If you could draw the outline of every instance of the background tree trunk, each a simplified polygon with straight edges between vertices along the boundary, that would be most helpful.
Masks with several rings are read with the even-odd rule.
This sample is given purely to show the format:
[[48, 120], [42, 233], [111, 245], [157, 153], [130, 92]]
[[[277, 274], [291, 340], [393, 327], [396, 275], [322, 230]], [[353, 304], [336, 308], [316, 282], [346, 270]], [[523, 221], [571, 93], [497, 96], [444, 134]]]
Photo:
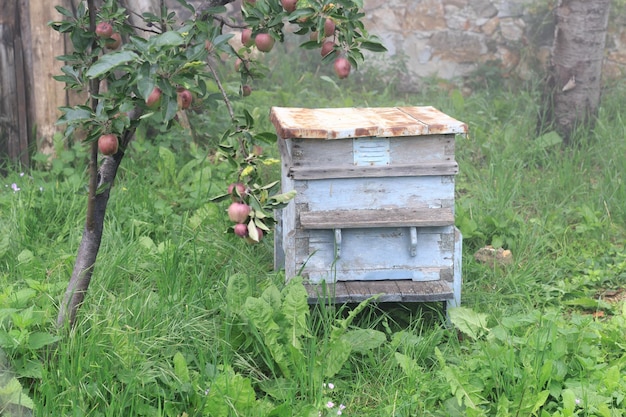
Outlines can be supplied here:
[[609, 12], [611, 0], [559, 0], [556, 10], [556, 26], [552, 57], [552, 71], [550, 83], [553, 91], [553, 118], [557, 129], [567, 143], [576, 125], [587, 122], [592, 123], [600, 102], [602, 69], [608, 25]]

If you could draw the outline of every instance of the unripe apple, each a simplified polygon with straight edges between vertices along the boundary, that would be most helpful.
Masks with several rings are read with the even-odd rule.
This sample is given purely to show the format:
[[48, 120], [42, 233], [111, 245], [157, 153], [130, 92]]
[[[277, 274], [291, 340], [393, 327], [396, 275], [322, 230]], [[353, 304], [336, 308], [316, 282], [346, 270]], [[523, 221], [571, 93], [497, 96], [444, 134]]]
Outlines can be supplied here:
[[297, 6], [297, 0], [281, 0], [282, 7], [289, 13], [291, 13], [296, 10]]
[[316, 31], [312, 31], [309, 36], [309, 40], [312, 41], [318, 42], [318, 32]]
[[[247, 192], [245, 185], [241, 183], [231, 183], [228, 187], [228, 194], [231, 194], [233, 201], [238, 201], [240, 197], [246, 196]], [[235, 192], [236, 189], [236, 194]]]
[[247, 219], [251, 211], [251, 207], [244, 203], [237, 202], [233, 202], [228, 208], [228, 215], [230, 220], [236, 223], [244, 223]]
[[114, 155], [118, 150], [118, 140], [116, 136], [112, 134], [104, 134], [99, 137], [98, 142], [98, 149], [100, 153], [107, 156]]
[[339, 57], [335, 60], [334, 65], [334, 70], [338, 77], [341, 79], [347, 78], [349, 74], [351, 69], [351, 65], [347, 58], [343, 57]]
[[161, 102], [161, 95], [162, 97], [161, 91], [158, 87], [154, 87], [153, 91], [150, 94], [146, 99], [146, 103], [147, 107], [151, 109], [155, 109], [158, 108]]
[[321, 52], [320, 50], [320, 52], [322, 57], [324, 57], [333, 52], [335, 44], [333, 41], [327, 41], [322, 44]]
[[275, 40], [270, 34], [266, 33], [258, 33], [255, 38], [255, 44], [258, 50], [262, 52], [267, 52], [271, 51], [274, 45]]
[[110, 50], [114, 50], [118, 49], [121, 45], [122, 41], [121, 35], [117, 32], [114, 32], [105, 42], [105, 47]]
[[248, 28], [246, 28], [242, 30], [241, 35], [241, 42], [244, 46], [249, 47], [253, 45], [254, 44], [254, 40], [252, 37], [252, 29]]
[[234, 226], [234, 234], [240, 237], [244, 237], [248, 236], [248, 229], [246, 224], [244, 223], [239, 223]]
[[334, 21], [329, 18], [328, 17], [325, 21], [324, 26], [324, 33], [326, 37], [331, 36], [334, 34], [336, 26]]
[[259, 145], [254, 145], [252, 149], [252, 154], [256, 156], [260, 156], [263, 155], [263, 148]]
[[99, 22], [96, 27], [95, 32], [98, 37], [106, 39], [110, 38], [113, 34], [113, 26], [108, 22]]
[[177, 92], [178, 96], [178, 99], [177, 99], [179, 107], [184, 110], [184, 109], [188, 109], [191, 105], [192, 101], [192, 95], [190, 91], [186, 89], [182, 89]]
[[246, 97], [251, 95], [252, 89], [248, 84], [242, 86], [242, 96]]

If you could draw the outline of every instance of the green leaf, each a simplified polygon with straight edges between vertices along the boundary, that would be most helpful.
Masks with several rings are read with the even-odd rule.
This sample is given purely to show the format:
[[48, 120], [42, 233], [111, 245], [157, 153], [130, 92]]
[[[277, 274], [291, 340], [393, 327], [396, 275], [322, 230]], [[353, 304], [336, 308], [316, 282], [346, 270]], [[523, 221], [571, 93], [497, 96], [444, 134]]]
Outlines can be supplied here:
[[174, 371], [176, 376], [184, 383], [190, 383], [191, 381], [187, 364], [186, 360], [181, 352], [177, 351], [173, 357]]
[[341, 369], [349, 358], [351, 353], [351, 346], [349, 342], [343, 339], [337, 339], [330, 341], [322, 355], [325, 360], [324, 365], [324, 376], [331, 378], [335, 376]]
[[364, 49], [375, 52], [385, 52], [388, 50], [385, 46], [378, 42], [366, 41], [361, 41], [361, 42], [360, 46]]
[[544, 149], [555, 146], [563, 144], [563, 139], [556, 131], [552, 131], [542, 135], [535, 139], [535, 142], [539, 148]]
[[292, 200], [296, 195], [297, 191], [295, 190], [291, 190], [285, 193], [275, 195], [271, 197], [271, 200], [275, 201], [279, 203], [286, 203]]
[[11, 378], [10, 380], [0, 387], [0, 407], [1, 405], [3, 410], [7, 405], [17, 405], [25, 408], [32, 409], [34, 408], [34, 403], [30, 397], [23, 392], [24, 391], [20, 383], [17, 378]]
[[32, 332], [29, 336], [28, 344], [29, 348], [35, 350], [45, 346], [50, 345], [54, 343], [59, 340], [59, 336], [54, 336], [46, 332]]
[[64, 107], [60, 108], [64, 113], [62, 117], [58, 123], [81, 123], [88, 120], [92, 119], [94, 116], [90, 108], [85, 106], [78, 106], [74, 107]]
[[55, 6], [55, 8], [61, 15], [72, 18], [74, 17], [73, 13], [69, 10], [60, 6]]
[[139, 58], [138, 55], [131, 51], [120, 51], [103, 55], [100, 59], [93, 64], [86, 73], [87, 78], [96, 78], [115, 69], [120, 66], [132, 61], [135, 61]]
[[307, 323], [307, 319], [309, 315], [309, 306], [307, 300], [308, 294], [302, 283], [302, 279], [298, 277], [293, 277], [283, 291], [283, 300], [281, 310], [282, 315], [285, 319], [286, 327], [284, 330], [288, 337], [289, 343], [299, 351], [301, 351], [301, 341], [303, 337], [308, 337], [309, 333]]
[[236, 312], [238, 312], [244, 304], [246, 299], [252, 294], [252, 289], [250, 283], [250, 278], [246, 275], [242, 273], [235, 273], [229, 277], [226, 290], [226, 306]]
[[304, 49], [315, 49], [320, 47], [320, 43], [316, 41], [308, 41], [301, 43], [299, 46]]
[[550, 390], [544, 390], [536, 394], [536, 400], [534, 405], [532, 411], [533, 414], [537, 412], [541, 407], [543, 407], [548, 398], [550, 394]]
[[487, 314], [477, 313], [468, 308], [462, 307], [457, 307], [449, 310], [449, 316], [451, 321], [456, 328], [468, 336], [475, 340], [476, 340], [485, 334], [490, 330], [487, 326]]
[[415, 360], [408, 356], [398, 352], [395, 352], [394, 355], [396, 362], [400, 367], [404, 373], [407, 377], [412, 378], [416, 377], [421, 370], [421, 369]]
[[181, 45], [185, 42], [183, 37], [180, 33], [173, 31], [169, 31], [162, 34], [151, 37], [149, 43], [153, 46], [158, 48], [162, 48], [168, 46], [177, 46]]
[[342, 337], [342, 339], [349, 343], [352, 351], [362, 354], [364, 354], [379, 347], [386, 342], [386, 337], [383, 332], [372, 329], [357, 329], [346, 332]]

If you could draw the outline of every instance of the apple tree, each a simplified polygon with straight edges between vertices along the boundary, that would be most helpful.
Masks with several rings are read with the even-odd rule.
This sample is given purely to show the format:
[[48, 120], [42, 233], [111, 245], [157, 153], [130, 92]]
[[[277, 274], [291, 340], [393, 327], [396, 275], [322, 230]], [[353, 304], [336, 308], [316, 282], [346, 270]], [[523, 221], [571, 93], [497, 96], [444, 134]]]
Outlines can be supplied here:
[[[243, 0], [240, 20], [228, 15], [225, 5], [235, 0], [209, 0], [197, 8], [185, 0], [177, 0], [193, 16], [179, 25], [175, 13], [162, 5], [160, 14], [133, 12], [133, 22], [141, 15], [143, 30], [129, 22], [129, 12], [113, 0], [88, 0], [79, 4], [75, 10], [56, 7], [64, 19], [50, 24], [53, 29], [67, 35], [72, 44], [72, 52], [57, 58], [64, 63], [56, 79], [64, 83], [67, 89], [87, 92], [87, 102], [71, 107], [63, 107], [59, 123], [66, 126], [66, 138], [80, 138], [90, 150], [87, 208], [84, 229], [71, 277], [59, 310], [57, 321], [59, 327], [75, 325], [78, 308], [83, 302], [92, 277], [102, 237], [105, 213], [116, 174], [137, 128], [145, 123], [169, 127], [179, 122], [194, 101], [225, 108], [230, 117], [230, 127], [218, 135], [222, 139], [217, 151], [232, 168], [233, 183], [220, 198], [233, 200], [228, 215], [235, 224], [231, 231], [251, 242], [259, 241], [273, 226], [273, 210], [281, 208], [292, 196], [280, 194], [278, 182], [264, 184], [257, 172], [265, 157], [258, 150], [260, 141], [275, 140], [275, 134], [254, 131], [254, 119], [247, 111], [237, 114], [219, 75], [220, 65], [238, 72], [241, 80], [240, 96], [250, 95], [250, 81], [264, 75], [255, 61], [250, 58], [254, 49], [263, 52], [271, 51], [275, 42], [283, 42], [288, 30], [304, 37], [301, 47], [311, 49], [327, 44], [323, 62], [333, 63], [338, 77], [344, 78], [363, 61], [362, 50], [385, 51], [378, 39], [368, 34], [362, 22], [362, 0]], [[234, 35], [231, 29], [241, 30], [243, 47], [236, 49], [228, 42]]]

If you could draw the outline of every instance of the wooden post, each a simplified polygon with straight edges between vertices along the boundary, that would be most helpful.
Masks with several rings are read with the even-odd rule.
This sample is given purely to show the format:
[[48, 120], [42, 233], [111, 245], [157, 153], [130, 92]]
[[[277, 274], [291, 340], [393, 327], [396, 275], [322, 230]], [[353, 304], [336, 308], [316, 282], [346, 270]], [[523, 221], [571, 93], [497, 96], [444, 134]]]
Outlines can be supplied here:
[[55, 123], [59, 115], [58, 107], [68, 104], [68, 99], [63, 84], [54, 80], [53, 76], [60, 73], [61, 62], [54, 57], [65, 53], [65, 45], [63, 37], [48, 26], [48, 22], [62, 18], [55, 9], [54, 5], [69, 6], [69, 0], [58, 0], [54, 2], [30, 2], [26, 0], [0, 0], [0, 89], [0, 158], [7, 158], [27, 166], [29, 162], [29, 151], [35, 147], [47, 154], [53, 154], [53, 136], [59, 130]]
[[60, 67], [64, 64], [55, 57], [65, 53], [64, 39], [62, 35], [48, 27], [48, 21], [59, 20], [63, 17], [56, 11], [55, 6], [59, 5], [71, 9], [69, 1], [65, 0], [57, 0], [50, 2], [24, 2], [29, 5], [30, 43], [27, 50], [31, 51], [32, 64], [29, 72], [32, 76], [33, 82], [33, 90], [37, 96], [32, 103], [33, 112], [39, 151], [48, 154], [53, 154], [53, 136], [59, 129], [55, 124], [60, 114], [57, 107], [66, 105], [68, 101], [67, 94], [62, 83], [54, 80], [52, 76], [61, 74]]
[[0, 8], [3, 12], [0, 16], [0, 155], [5, 155], [14, 161], [19, 161], [24, 164], [28, 164], [28, 127], [27, 101], [25, 94], [24, 57], [21, 43], [20, 24], [20, 10], [18, 4], [11, 0], [0, 0]]

